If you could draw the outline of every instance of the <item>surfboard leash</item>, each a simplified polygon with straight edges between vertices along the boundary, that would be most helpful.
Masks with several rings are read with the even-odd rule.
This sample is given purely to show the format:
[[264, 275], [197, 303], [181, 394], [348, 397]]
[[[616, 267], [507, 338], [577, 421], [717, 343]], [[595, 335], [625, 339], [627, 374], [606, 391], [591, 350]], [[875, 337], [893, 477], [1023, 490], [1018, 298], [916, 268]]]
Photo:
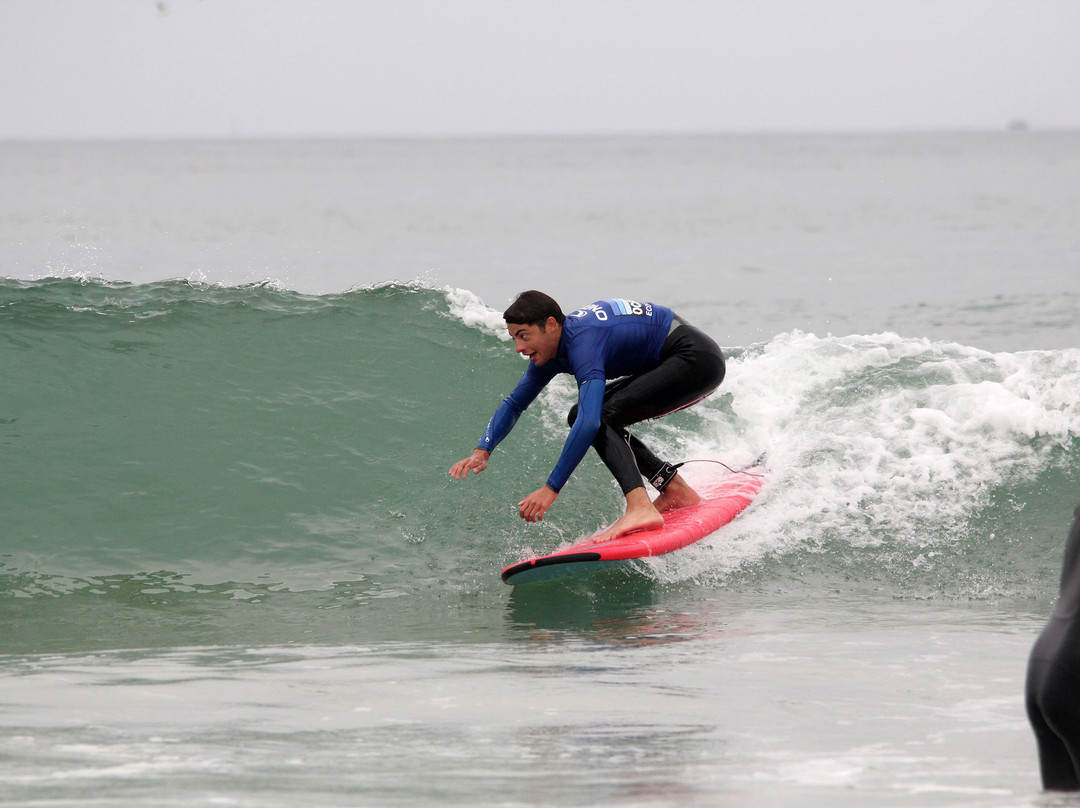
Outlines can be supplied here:
[[692, 459], [676, 464], [672, 464], [672, 469], [676, 469], [688, 463], [711, 463], [720, 465], [733, 474], [743, 474], [747, 476], [758, 477], [765, 477], [765, 473], [757, 473], [746, 470], [756, 466], [764, 459], [764, 454], [752, 463], [741, 469], [734, 469], [725, 463], [721, 461], [713, 459]]

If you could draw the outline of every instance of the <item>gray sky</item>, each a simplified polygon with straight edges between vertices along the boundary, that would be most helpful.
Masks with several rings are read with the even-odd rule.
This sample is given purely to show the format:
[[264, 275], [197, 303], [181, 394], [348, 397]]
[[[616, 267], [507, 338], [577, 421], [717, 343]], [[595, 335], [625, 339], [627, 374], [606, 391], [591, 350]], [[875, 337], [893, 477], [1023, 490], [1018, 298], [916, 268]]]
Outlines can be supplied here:
[[1036, 129], [1080, 127], [1080, 0], [465, 0], [0, 0], [0, 138], [573, 134], [699, 132], [1002, 129], [1018, 118]]

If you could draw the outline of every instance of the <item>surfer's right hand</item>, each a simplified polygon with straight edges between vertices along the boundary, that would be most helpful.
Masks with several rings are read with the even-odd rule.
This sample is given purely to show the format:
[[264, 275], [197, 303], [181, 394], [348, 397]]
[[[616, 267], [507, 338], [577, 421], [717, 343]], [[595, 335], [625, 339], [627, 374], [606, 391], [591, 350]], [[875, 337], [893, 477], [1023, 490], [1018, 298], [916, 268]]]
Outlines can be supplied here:
[[486, 468], [490, 453], [480, 449], [476, 449], [470, 456], [454, 464], [450, 469], [449, 474], [456, 479], [464, 479], [470, 470], [475, 474], [481, 472]]

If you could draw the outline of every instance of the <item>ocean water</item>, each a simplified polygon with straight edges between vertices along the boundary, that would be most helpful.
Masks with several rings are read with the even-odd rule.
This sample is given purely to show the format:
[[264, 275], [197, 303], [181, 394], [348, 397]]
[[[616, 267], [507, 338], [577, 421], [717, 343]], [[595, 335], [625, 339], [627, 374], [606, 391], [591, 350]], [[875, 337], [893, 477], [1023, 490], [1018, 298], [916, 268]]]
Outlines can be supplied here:
[[[515, 140], [0, 144], [0, 805], [83, 806], [973, 806], [999, 808], [1076, 805], [1074, 798], [1043, 794], [1021, 697], [1026, 656], [1055, 599], [1065, 536], [1080, 491], [1080, 133], [1020, 133]], [[546, 288], [570, 308], [612, 295], [665, 302], [719, 339], [730, 361], [724, 386], [703, 405], [638, 429], [670, 459], [745, 463], [767, 450], [771, 477], [757, 502], [728, 527], [692, 548], [607, 574], [512, 589], [498, 580], [503, 566], [591, 532], [619, 515], [622, 497], [591, 455], [540, 525], [521, 522], [513, 505], [545, 478], [563, 443], [572, 384], [554, 383], [521, 420], [485, 473], [460, 482], [448, 476], [524, 368], [502, 332], [499, 312], [519, 289]], [[703, 461], [685, 467], [699, 480], [717, 469]]]

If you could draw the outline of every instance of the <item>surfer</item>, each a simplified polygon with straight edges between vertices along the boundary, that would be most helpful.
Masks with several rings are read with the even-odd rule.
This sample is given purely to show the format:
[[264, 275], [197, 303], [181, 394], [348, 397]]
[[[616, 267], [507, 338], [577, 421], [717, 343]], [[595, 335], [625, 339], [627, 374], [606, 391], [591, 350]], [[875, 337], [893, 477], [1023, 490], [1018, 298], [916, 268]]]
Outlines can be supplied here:
[[1029, 658], [1026, 682], [1026, 709], [1036, 738], [1043, 786], [1046, 790], [1080, 791], [1080, 507], [1078, 507], [1066, 542], [1059, 598], [1050, 618], [1033, 647]]
[[[677, 411], [699, 402], [718, 388], [726, 373], [723, 355], [715, 341], [662, 305], [618, 299], [602, 300], [565, 315], [555, 300], [540, 291], [523, 291], [502, 315], [516, 350], [531, 362], [516, 387], [495, 411], [475, 451], [451, 467], [449, 474], [459, 480], [486, 469], [492, 450], [507, 436], [521, 414], [557, 373], [572, 373], [578, 384], [578, 403], [568, 412], [570, 431], [558, 461], [545, 484], [518, 503], [522, 519], [541, 521], [591, 444], [614, 477], [626, 499], [626, 513], [598, 538], [607, 539], [663, 525], [663, 511], [699, 503], [700, 497], [671, 464], [661, 460], [625, 427], [629, 425]], [[650, 500], [641, 476], [660, 492], [655, 501]]]

